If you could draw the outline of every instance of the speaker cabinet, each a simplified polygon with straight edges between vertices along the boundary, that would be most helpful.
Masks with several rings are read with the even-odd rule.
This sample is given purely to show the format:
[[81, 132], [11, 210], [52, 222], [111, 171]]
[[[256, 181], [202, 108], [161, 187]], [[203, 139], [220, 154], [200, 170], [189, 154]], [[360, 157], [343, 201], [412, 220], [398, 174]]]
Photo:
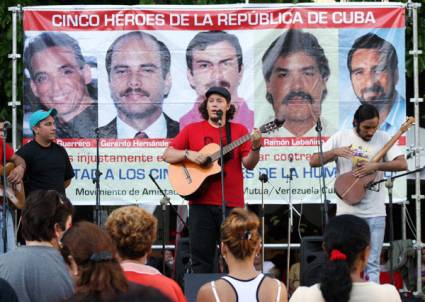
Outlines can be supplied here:
[[222, 276], [224, 276], [224, 274], [219, 274], [213, 273], [209, 274], [195, 273], [191, 273], [189, 274], [185, 274], [184, 278], [185, 290], [185, 295], [187, 299], [188, 302], [196, 302], [196, 297], [199, 290], [202, 285], [211, 281], [219, 279]]
[[300, 286], [310, 286], [314, 284], [319, 282], [320, 278], [321, 270], [326, 260], [326, 256], [322, 248], [323, 237], [319, 236], [311, 236], [302, 238], [301, 244], [301, 248], [300, 279]]

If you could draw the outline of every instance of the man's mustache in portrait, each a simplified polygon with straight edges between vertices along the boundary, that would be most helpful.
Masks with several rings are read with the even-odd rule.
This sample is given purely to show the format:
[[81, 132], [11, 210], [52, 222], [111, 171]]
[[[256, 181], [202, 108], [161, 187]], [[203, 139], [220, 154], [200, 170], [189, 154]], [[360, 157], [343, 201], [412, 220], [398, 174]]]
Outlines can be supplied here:
[[150, 93], [145, 90], [144, 90], [140, 88], [133, 88], [129, 87], [124, 91], [119, 93], [120, 97], [128, 96], [129, 95], [134, 94], [143, 96], [148, 97], [150, 96]]
[[284, 97], [282, 101], [282, 104], [286, 104], [286, 105], [292, 100], [296, 98], [300, 98], [305, 101], [310, 103], [311, 104], [313, 103], [313, 99], [311, 95], [305, 92], [301, 91], [292, 91]]
[[231, 85], [230, 86], [230, 82], [223, 80], [217, 80], [219, 81], [215, 81], [209, 82], [207, 86], [210, 88], [215, 86], [222, 87], [228, 89], [229, 89]]

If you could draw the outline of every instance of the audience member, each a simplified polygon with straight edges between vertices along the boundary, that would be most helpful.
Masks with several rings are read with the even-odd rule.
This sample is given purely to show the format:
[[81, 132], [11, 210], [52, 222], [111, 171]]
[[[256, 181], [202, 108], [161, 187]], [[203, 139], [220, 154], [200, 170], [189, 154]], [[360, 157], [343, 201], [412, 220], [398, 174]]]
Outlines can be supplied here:
[[221, 253], [227, 264], [229, 269], [229, 274], [217, 280], [203, 285], [198, 293], [197, 301], [203, 302], [224, 301], [228, 302], [233, 301], [287, 301], [287, 294], [285, 286], [278, 280], [266, 276], [254, 269], [254, 259], [256, 255], [260, 250], [261, 241], [258, 229], [260, 224], [257, 216], [253, 213], [241, 208], [234, 208], [221, 226]]
[[106, 224], [106, 228], [109, 233], [116, 244], [121, 261], [121, 265], [128, 280], [143, 285], [153, 287], [158, 289], [172, 300], [177, 302], [186, 300], [181, 289], [175, 281], [163, 275], [156, 269], [145, 264], [151, 251], [151, 247], [156, 237], [157, 229], [157, 221], [155, 217], [141, 208], [134, 206], [128, 206], [114, 210], [108, 218]]
[[362, 273], [367, 264], [369, 253], [370, 255], [370, 232], [368, 224], [364, 219], [351, 215], [339, 215], [332, 219], [327, 226], [324, 235], [323, 247], [327, 256], [327, 263], [324, 264], [320, 284], [316, 284], [310, 287], [299, 287], [291, 298], [290, 302], [306, 301], [313, 302], [362, 302], [366, 301], [383, 302], [396, 302], [401, 301], [400, 296], [394, 286], [388, 284], [380, 285], [374, 282], [367, 282], [362, 277]]
[[129, 285], [116, 258], [116, 249], [114, 244], [107, 232], [103, 230], [93, 223], [82, 221], [77, 223], [65, 233], [62, 239], [62, 254], [64, 258], [68, 263], [76, 280], [76, 289], [75, 294], [69, 301], [109, 301], [125, 293], [129, 290]]
[[129, 302], [127, 301], [136, 302], [173, 302], [169, 298], [162, 293], [158, 289], [150, 287], [141, 287], [136, 290], [133, 290], [126, 294], [122, 295], [116, 299], [110, 302]]
[[8, 282], [5, 280], [1, 278], [0, 279], [0, 301], [3, 302], [19, 302], [19, 301], [15, 292]]
[[22, 212], [22, 234], [27, 246], [20, 246], [14, 250], [0, 256], [0, 278], [4, 278], [14, 289], [20, 302], [32, 301], [43, 302], [60, 301], [70, 297], [74, 291], [74, 285], [64, 262], [58, 250], [59, 246], [59, 241], [63, 234], [70, 226], [72, 222], [73, 207], [68, 199], [56, 191], [52, 190], [45, 191], [39, 190], [31, 193], [26, 200], [26, 204]]

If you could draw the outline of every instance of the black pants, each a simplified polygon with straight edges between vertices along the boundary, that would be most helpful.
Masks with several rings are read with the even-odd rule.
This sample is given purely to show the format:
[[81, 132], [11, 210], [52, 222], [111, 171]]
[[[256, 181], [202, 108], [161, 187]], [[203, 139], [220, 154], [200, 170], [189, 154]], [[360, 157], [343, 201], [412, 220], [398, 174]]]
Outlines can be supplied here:
[[[222, 222], [222, 210], [220, 206], [202, 205], [189, 205], [189, 233], [192, 263], [192, 268], [194, 273], [214, 273], [218, 272], [217, 251], [217, 244], [219, 243], [220, 235], [220, 226]], [[231, 209], [227, 207], [226, 210], [226, 217]]]

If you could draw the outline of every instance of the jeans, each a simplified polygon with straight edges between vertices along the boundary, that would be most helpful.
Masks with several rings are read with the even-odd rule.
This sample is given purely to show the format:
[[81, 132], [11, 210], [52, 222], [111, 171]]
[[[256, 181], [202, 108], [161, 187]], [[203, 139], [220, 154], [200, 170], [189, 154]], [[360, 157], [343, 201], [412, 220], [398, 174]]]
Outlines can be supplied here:
[[[13, 219], [12, 214], [10, 208], [6, 213], [6, 218], [7, 228], [6, 226], [7, 234], [7, 251], [9, 251], [13, 250], [15, 246], [14, 229]], [[0, 254], [4, 254], [3, 231], [3, 206], [0, 206]]]
[[371, 235], [371, 241], [370, 245], [371, 251], [368, 259], [368, 263], [364, 273], [368, 280], [379, 284], [380, 264], [380, 257], [384, 240], [385, 230], [386, 221], [384, 215], [379, 217], [375, 217], [365, 218], [365, 219], [369, 226]]
[[[220, 228], [222, 221], [222, 210], [220, 206], [204, 205], [189, 205], [189, 229], [190, 247], [192, 262], [192, 268], [194, 273], [213, 273], [218, 272], [217, 253], [217, 245], [219, 242]], [[230, 212], [231, 208], [226, 208], [226, 216]]]

